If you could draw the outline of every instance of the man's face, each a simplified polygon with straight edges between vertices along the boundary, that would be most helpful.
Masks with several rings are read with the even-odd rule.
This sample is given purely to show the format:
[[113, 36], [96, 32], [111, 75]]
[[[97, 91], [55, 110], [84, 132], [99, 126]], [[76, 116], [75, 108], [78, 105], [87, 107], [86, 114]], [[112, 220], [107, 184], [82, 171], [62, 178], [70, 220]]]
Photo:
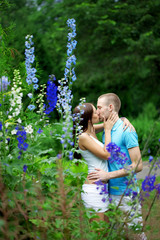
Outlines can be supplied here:
[[98, 98], [97, 105], [97, 113], [99, 117], [100, 121], [104, 121], [104, 117], [106, 121], [107, 120], [110, 114], [109, 108], [110, 107], [106, 106], [105, 100], [104, 102], [104, 98], [100, 98], [99, 100]]

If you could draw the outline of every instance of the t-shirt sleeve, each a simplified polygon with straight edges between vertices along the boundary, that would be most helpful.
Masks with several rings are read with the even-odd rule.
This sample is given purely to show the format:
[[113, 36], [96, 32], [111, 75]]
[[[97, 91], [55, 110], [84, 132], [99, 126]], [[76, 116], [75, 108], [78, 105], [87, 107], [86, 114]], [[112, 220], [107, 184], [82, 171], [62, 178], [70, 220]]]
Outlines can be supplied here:
[[131, 131], [127, 129], [124, 133], [124, 143], [127, 148], [127, 149], [139, 146], [138, 140], [138, 136], [136, 132], [135, 131], [129, 132]]
[[105, 132], [103, 130], [102, 139], [103, 144], [105, 144]]

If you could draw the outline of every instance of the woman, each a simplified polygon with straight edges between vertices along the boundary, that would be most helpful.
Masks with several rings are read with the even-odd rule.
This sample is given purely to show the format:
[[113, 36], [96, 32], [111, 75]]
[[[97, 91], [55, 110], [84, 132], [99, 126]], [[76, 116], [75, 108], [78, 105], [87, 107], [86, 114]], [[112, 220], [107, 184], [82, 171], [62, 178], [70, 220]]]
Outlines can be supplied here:
[[[82, 133], [78, 137], [78, 143], [80, 152], [82, 156], [86, 161], [88, 165], [88, 173], [95, 171], [95, 168], [99, 168], [105, 170], [103, 171], [108, 171], [108, 167], [107, 160], [110, 155], [107, 150], [105, 146], [111, 142], [111, 130], [118, 118], [118, 114], [114, 113], [109, 117], [107, 121], [104, 120], [103, 126], [105, 131], [105, 144], [103, 144], [97, 139], [94, 126], [92, 125], [99, 122], [99, 118], [95, 107], [90, 103], [86, 103], [81, 106], [77, 106], [74, 110], [74, 115], [77, 116], [82, 112], [79, 122], [79, 125], [82, 126]], [[104, 212], [107, 211], [108, 203], [108, 194], [105, 195], [105, 199], [104, 203], [100, 194], [100, 189], [97, 189], [97, 185], [93, 183], [95, 179], [91, 180], [86, 179], [86, 180], [82, 187], [82, 191], [81, 196], [83, 201], [86, 208], [90, 208], [94, 209], [99, 217], [99, 220], [104, 220]], [[106, 184], [104, 188], [108, 189], [108, 184]]]

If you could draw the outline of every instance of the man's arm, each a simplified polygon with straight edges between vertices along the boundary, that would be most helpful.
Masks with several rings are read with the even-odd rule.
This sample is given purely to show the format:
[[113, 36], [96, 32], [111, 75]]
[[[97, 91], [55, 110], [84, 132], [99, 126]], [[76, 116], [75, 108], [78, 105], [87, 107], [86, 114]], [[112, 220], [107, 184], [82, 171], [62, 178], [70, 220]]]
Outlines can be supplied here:
[[[108, 181], [110, 179], [123, 177], [129, 175], [129, 170], [128, 172], [125, 168], [111, 172], [106, 172], [103, 170], [95, 168], [96, 171], [97, 169], [97, 172], [93, 172], [89, 174], [87, 178], [90, 180], [93, 179], [97, 179], [94, 182], [99, 180], [104, 181]], [[129, 169], [135, 171], [135, 172], [139, 172], [142, 171], [143, 167], [141, 155], [139, 147], [136, 147], [128, 149], [129, 153], [132, 162], [133, 163], [128, 166]]]
[[95, 130], [95, 132], [96, 134], [103, 131], [104, 130], [104, 126], [103, 123], [99, 123], [101, 124], [95, 124], [93, 125]]

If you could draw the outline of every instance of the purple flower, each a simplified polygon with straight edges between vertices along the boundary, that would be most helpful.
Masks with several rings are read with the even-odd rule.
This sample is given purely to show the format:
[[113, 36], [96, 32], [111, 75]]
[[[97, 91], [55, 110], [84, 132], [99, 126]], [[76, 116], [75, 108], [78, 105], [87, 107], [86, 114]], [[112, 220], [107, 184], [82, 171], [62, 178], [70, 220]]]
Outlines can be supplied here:
[[156, 191], [157, 190], [159, 197], [160, 195], [160, 183], [156, 185], [155, 186]]
[[73, 160], [73, 152], [70, 151], [69, 154], [69, 159], [72, 160]]
[[135, 199], [138, 195], [139, 194], [135, 191], [132, 191], [132, 199]]
[[109, 203], [112, 203], [112, 198], [107, 199], [109, 200]]
[[9, 167], [9, 164], [5, 163], [3, 163], [5, 166]]
[[128, 159], [125, 153], [121, 152], [120, 146], [119, 148], [115, 143], [110, 142], [112, 143], [110, 143], [106, 146], [106, 150], [110, 153], [111, 153], [111, 157], [110, 157], [107, 159], [111, 162], [110, 163], [116, 162], [118, 164], [123, 166], [128, 160]]
[[101, 180], [98, 181], [95, 182], [95, 183], [97, 186], [97, 190], [100, 189], [100, 190], [99, 194], [102, 195], [103, 195], [102, 201], [104, 202], [104, 198], [105, 200], [106, 201], [105, 197], [104, 196], [104, 195], [108, 195], [108, 184], [104, 184]]
[[106, 198], [104, 196], [102, 199], [102, 202], [106, 202]]
[[58, 154], [57, 157], [59, 159], [63, 158], [62, 157], [62, 154]]
[[44, 131], [39, 128], [40, 129], [36, 132], [40, 134]]
[[3, 91], [7, 91], [8, 87], [9, 84], [10, 86], [10, 82], [8, 81], [8, 77], [2, 76], [2, 78], [0, 78], [0, 92]]
[[146, 176], [146, 177], [142, 183], [142, 189], [145, 193], [146, 190], [146, 192], [150, 192], [154, 190], [155, 188], [154, 184], [156, 179], [156, 176], [154, 175], [152, 176]]
[[26, 166], [28, 165], [24, 165], [23, 168], [23, 172], [26, 173], [28, 167]]
[[149, 156], [149, 162], [151, 163], [153, 159], [153, 156]]

